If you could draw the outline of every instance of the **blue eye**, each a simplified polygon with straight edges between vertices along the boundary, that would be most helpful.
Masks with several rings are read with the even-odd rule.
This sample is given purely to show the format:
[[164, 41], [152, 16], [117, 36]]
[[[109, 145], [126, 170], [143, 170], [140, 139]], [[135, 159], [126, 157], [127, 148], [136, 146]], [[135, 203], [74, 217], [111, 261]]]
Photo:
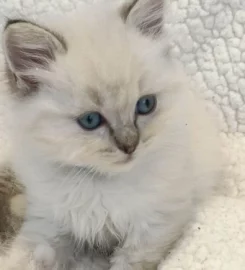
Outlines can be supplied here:
[[103, 118], [100, 113], [96, 112], [89, 112], [77, 118], [77, 121], [79, 125], [83, 128], [87, 130], [92, 130], [96, 129], [100, 126], [101, 126], [103, 122]]
[[155, 95], [146, 95], [139, 99], [136, 106], [136, 113], [140, 114], [141, 115], [146, 115], [151, 113], [155, 110], [157, 102]]

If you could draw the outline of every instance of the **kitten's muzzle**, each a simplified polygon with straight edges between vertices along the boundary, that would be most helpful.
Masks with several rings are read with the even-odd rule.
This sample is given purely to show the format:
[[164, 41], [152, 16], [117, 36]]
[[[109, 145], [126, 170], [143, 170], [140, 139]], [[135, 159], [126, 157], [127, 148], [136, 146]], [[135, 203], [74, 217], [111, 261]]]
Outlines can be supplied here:
[[135, 151], [139, 143], [139, 132], [137, 128], [135, 127], [131, 127], [125, 126], [123, 128], [113, 132], [113, 135], [115, 143], [119, 150], [120, 150], [126, 154], [130, 155], [131, 154]]

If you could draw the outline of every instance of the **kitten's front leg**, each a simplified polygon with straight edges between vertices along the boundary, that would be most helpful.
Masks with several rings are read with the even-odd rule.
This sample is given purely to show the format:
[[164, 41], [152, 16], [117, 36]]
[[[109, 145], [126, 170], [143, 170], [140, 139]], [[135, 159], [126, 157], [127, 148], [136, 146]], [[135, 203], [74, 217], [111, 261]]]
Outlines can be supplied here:
[[[138, 253], [137, 255], [135, 254], [136, 250], [132, 249], [123, 249], [121, 250], [116, 252], [115, 256], [111, 259], [111, 266], [110, 270], [157, 270], [158, 266], [160, 263], [164, 253], [165, 252], [161, 253], [161, 256], [155, 256], [151, 258], [147, 257], [149, 254], [145, 249], [144, 253], [145, 251], [145, 257], [141, 256], [138, 257]], [[154, 250], [157, 252], [157, 250], [153, 249]]]
[[111, 259], [111, 266], [110, 270], [156, 270], [173, 243], [179, 238], [182, 232], [183, 222], [181, 226], [174, 226], [167, 228], [166, 226], [156, 225], [149, 227], [147, 231], [143, 230], [140, 230], [132, 232], [128, 235], [123, 247], [117, 250], [114, 255]]
[[80, 260], [76, 262], [75, 263], [69, 270], [109, 270], [109, 263], [108, 258], [100, 257], [99, 255], [97, 256], [91, 256], [87, 255], [80, 258]]
[[7, 263], [10, 265], [6, 270], [10, 269], [13, 270], [21, 269], [19, 265], [26, 265], [25, 270], [31, 270], [35, 269], [40, 270], [47, 270], [66, 269], [66, 265], [68, 265], [71, 254], [72, 248], [70, 248], [68, 239], [62, 237], [54, 224], [45, 219], [37, 218], [28, 218], [15, 241], [13, 243], [12, 247], [9, 251], [8, 256], [13, 258], [12, 262]]

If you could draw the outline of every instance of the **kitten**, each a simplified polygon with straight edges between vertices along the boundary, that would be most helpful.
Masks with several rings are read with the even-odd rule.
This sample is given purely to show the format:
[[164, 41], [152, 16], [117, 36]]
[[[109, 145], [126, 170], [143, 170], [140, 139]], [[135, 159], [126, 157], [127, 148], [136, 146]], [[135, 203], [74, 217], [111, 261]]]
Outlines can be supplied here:
[[[3, 34], [3, 45], [10, 88], [16, 95], [15, 105], [13, 109], [13, 170], [26, 188], [28, 204], [25, 222], [10, 254], [14, 259], [9, 260], [5, 269], [27, 269], [28, 259], [39, 269], [72, 269], [155, 270], [166, 252], [182, 233], [196, 206], [211, 190], [218, 178], [221, 167], [220, 146], [217, 133], [202, 104], [189, 89], [189, 82], [169, 57], [162, 32], [163, 4], [162, 0], [129, 0], [114, 2], [96, 3], [84, 6], [82, 10], [71, 15], [66, 15], [56, 23], [39, 24], [23, 20], [9, 20]], [[30, 256], [20, 258], [13, 250], [19, 246]]]

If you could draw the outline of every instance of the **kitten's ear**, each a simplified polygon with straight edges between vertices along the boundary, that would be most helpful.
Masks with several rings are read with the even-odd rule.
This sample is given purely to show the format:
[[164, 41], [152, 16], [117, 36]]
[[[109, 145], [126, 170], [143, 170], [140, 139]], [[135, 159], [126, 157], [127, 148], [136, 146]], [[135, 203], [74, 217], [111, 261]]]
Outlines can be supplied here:
[[63, 39], [58, 35], [42, 27], [30, 22], [19, 20], [10, 20], [6, 25], [3, 34], [3, 46], [7, 67], [7, 69], [14, 79], [17, 87], [21, 90], [29, 93], [37, 89], [39, 81], [31, 74], [33, 70], [40, 69], [47, 70], [52, 62], [55, 61], [56, 55], [58, 53], [64, 53], [66, 50], [66, 45]]
[[167, 0], [124, 0], [120, 8], [120, 14], [123, 20], [127, 23], [136, 27], [144, 34], [153, 37], [158, 37], [162, 32], [163, 27], [164, 3]]

